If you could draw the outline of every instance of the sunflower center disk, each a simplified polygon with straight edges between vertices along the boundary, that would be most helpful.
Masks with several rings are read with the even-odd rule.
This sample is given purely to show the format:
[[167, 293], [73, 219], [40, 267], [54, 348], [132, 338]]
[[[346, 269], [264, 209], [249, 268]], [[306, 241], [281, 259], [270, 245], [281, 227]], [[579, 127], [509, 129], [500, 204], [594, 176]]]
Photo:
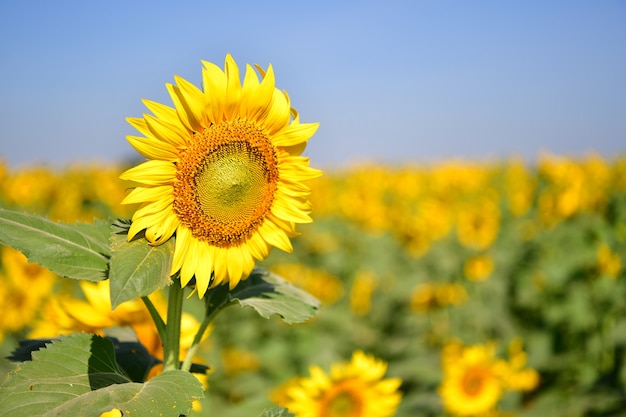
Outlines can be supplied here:
[[277, 163], [274, 148], [269, 139], [252, 123], [240, 120], [212, 125], [201, 134], [194, 136], [193, 142], [182, 157], [178, 165], [177, 181], [175, 185], [174, 209], [181, 222], [190, 229], [194, 237], [220, 247], [234, 246], [243, 242], [260, 226], [273, 201], [278, 177]]
[[363, 415], [363, 402], [360, 394], [358, 388], [353, 386], [350, 380], [346, 380], [338, 385], [336, 389], [327, 394], [322, 407], [321, 417], [357, 417]]
[[481, 368], [470, 368], [467, 372], [463, 377], [462, 382], [463, 389], [467, 395], [472, 396], [478, 395], [481, 391], [485, 382], [487, 376], [486, 371]]

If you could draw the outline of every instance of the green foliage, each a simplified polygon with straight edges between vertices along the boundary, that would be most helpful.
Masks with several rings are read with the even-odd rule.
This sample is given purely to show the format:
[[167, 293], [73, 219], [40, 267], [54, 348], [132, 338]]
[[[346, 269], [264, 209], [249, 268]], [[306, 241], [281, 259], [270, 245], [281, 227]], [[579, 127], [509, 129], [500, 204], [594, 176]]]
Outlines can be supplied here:
[[[141, 343], [132, 341], [121, 341], [114, 337], [107, 337], [105, 338], [113, 343], [115, 351], [115, 359], [122, 373], [127, 376], [134, 382], [143, 382], [153, 366], [161, 362], [160, 360], [149, 353], [145, 347]], [[48, 344], [52, 343], [54, 339], [28, 339], [19, 341], [19, 347], [13, 351], [7, 358], [13, 362], [23, 362], [32, 360], [32, 353], [44, 348]], [[206, 372], [207, 367], [200, 367], [202, 373]], [[107, 351], [102, 352], [107, 353]]]
[[246, 280], [239, 283], [233, 290], [228, 293], [229, 300], [236, 301], [242, 306], [252, 307], [261, 317], [268, 318], [274, 314], [279, 315], [283, 321], [290, 324], [302, 322], [315, 315], [320, 306], [319, 301], [308, 293], [294, 286], [284, 279], [261, 268], [256, 268]]
[[113, 408], [120, 408], [125, 414], [141, 417], [155, 415], [175, 417], [190, 411], [192, 400], [203, 397], [201, 384], [191, 374], [181, 371], [171, 371], [161, 374], [144, 384], [134, 383], [122, 372], [116, 362], [113, 344], [109, 341], [98, 336], [83, 333], [64, 336], [58, 341], [53, 342], [44, 349], [33, 353], [33, 361], [21, 363], [0, 387], [0, 416], [22, 417], [83, 415], [96, 417]]
[[78, 224], [57, 223], [40, 216], [27, 214], [0, 208], [0, 242], [23, 252], [31, 262], [37, 263], [64, 277], [93, 281], [99, 281], [106, 278], [110, 253], [109, 245], [110, 223], [97, 220], [94, 224], [76, 223]]
[[117, 220], [112, 226], [110, 269], [109, 273], [112, 308], [124, 302], [143, 296], [147, 296], [157, 290], [162, 288], [171, 283], [170, 272], [174, 247], [174, 237], [159, 246], [149, 245], [145, 239], [140, 236], [129, 242], [126, 237], [130, 223]]

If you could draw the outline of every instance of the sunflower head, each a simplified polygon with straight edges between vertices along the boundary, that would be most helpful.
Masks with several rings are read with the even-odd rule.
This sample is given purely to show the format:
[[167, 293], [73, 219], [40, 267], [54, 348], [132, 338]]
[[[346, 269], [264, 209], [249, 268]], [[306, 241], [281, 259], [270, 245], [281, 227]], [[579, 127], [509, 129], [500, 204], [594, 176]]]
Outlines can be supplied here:
[[176, 242], [171, 274], [179, 274], [182, 286], [194, 278], [201, 298], [208, 288], [227, 282], [232, 289], [252, 271], [255, 260], [265, 259], [272, 246], [290, 252], [292, 248], [289, 238], [296, 235], [295, 224], [310, 222], [309, 188], [304, 181], [320, 176], [321, 172], [310, 167], [308, 158], [301, 156], [307, 142], [317, 129], [318, 123], [300, 123], [299, 115], [290, 105], [289, 95], [275, 88], [274, 72], [271, 65], [265, 70], [247, 65], [242, 83], [237, 63], [227, 54], [223, 70], [210, 62], [203, 62], [202, 90], [180, 77], [175, 77], [176, 84], [166, 84], [174, 105], [170, 107], [147, 100], [143, 102], [153, 114], [127, 120], [144, 136], [128, 136], [128, 142], [148, 160], [122, 174], [121, 178], [137, 184], [124, 200], [124, 204], [142, 204], [135, 213], [128, 235], [129, 240], [144, 230], [146, 239], [153, 245], [158, 245], [175, 236]]
[[451, 343], [444, 349], [442, 361], [444, 378], [438, 392], [442, 399], [444, 407], [450, 414], [457, 416], [467, 416], [482, 415], [494, 410], [503, 393], [503, 388], [501, 376], [506, 363], [495, 358], [495, 345], [490, 343], [485, 345], [463, 346], [457, 343]]
[[394, 415], [401, 400], [401, 394], [398, 389], [401, 383], [400, 378], [383, 378], [387, 368], [386, 363], [360, 351], [356, 351], [350, 362], [335, 363], [331, 368], [330, 374], [325, 373], [321, 368], [313, 365], [310, 369], [310, 377], [301, 377], [291, 380], [277, 391], [273, 393], [273, 399], [298, 417], [389, 417]]

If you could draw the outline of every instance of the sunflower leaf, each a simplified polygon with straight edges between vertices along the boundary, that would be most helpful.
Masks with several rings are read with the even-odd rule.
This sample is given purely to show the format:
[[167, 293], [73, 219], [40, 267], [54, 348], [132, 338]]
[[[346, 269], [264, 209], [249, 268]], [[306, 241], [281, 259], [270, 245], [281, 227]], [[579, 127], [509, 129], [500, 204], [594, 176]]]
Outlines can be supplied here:
[[111, 255], [109, 276], [110, 280], [111, 302], [113, 308], [124, 302], [143, 296], [147, 296], [157, 290], [171, 283], [170, 272], [174, 247], [174, 238], [158, 246], [149, 245], [142, 235], [128, 242], [127, 235], [129, 223], [119, 220], [112, 224], [113, 232], [111, 236]]
[[245, 280], [240, 282], [229, 294], [231, 301], [238, 301], [240, 305], [252, 307], [264, 318], [268, 318], [273, 314], [278, 314], [287, 323], [297, 323], [302, 322], [314, 316], [320, 306], [320, 302], [310, 294], [296, 287], [281, 277], [260, 268], [255, 268], [250, 276]]
[[42, 266], [63, 277], [86, 280], [96, 282], [102, 280], [107, 277], [110, 252], [108, 239], [110, 232], [110, 222], [97, 221], [92, 224], [82, 223], [73, 224], [56, 222], [44, 217], [0, 208], [0, 243], [10, 246], [22, 252], [29, 260]]
[[75, 416], [96, 417], [105, 412], [115, 408], [121, 409], [127, 415], [142, 417], [157, 415], [177, 417], [190, 411], [193, 400], [203, 396], [201, 384], [190, 373], [176, 370], [165, 372], [145, 383], [133, 383], [119, 369], [115, 360], [115, 354], [112, 342], [98, 336], [84, 333], [64, 336], [31, 355], [34, 360], [22, 363], [11, 372], [0, 388], [0, 417], [30, 417]]

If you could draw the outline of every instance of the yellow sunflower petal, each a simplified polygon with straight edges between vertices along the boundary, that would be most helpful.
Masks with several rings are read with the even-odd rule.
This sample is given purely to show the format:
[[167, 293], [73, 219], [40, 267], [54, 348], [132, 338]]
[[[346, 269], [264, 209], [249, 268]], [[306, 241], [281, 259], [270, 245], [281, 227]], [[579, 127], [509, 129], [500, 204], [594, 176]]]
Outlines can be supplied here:
[[289, 239], [285, 231], [279, 228], [271, 222], [266, 222], [258, 230], [261, 235], [265, 241], [278, 248], [284, 251], [289, 253], [293, 252], [293, 248]]
[[228, 248], [223, 248], [219, 247], [215, 249], [214, 266], [214, 277], [216, 281], [220, 283], [224, 282], [228, 282], [228, 267], [227, 263], [228, 255]]
[[133, 136], [127, 136], [128, 142], [143, 156], [149, 159], [157, 159], [172, 162], [179, 158], [178, 151], [172, 145], [160, 141], [156, 141], [152, 138], [148, 138]]
[[248, 275], [244, 269], [247, 263], [244, 259], [244, 254], [239, 246], [235, 246], [228, 249], [227, 254], [227, 264], [229, 280], [229, 285], [231, 290], [238, 284], [244, 274]]
[[171, 207], [173, 199], [171, 195], [165, 198], [159, 199], [155, 201], [148, 202], [135, 211], [135, 215], [138, 217], [143, 217], [147, 215], [163, 213], [166, 209]]
[[178, 86], [188, 110], [191, 123], [192, 121], [192, 126], [198, 126], [193, 130], [198, 131], [202, 128], [201, 127], [207, 125], [207, 119], [205, 111], [206, 103], [203, 92], [201, 91], [191, 83], [184, 79], [178, 76], [175, 76], [175, 80]]
[[143, 99], [142, 101], [147, 108], [151, 111], [156, 118], [170, 125], [174, 126], [173, 128], [177, 129], [178, 133], [183, 134], [186, 132], [185, 128], [182, 124], [177, 112], [176, 109], [166, 105], [149, 100]]
[[169, 161], [155, 160], [150, 160], [126, 171], [119, 176], [123, 180], [128, 180], [149, 185], [158, 186], [168, 184], [172, 182], [176, 175], [176, 166]]
[[271, 103], [264, 120], [264, 124], [270, 134], [273, 135], [285, 127], [289, 122], [290, 116], [289, 109], [290, 109], [288, 101], [285, 96], [281, 91], [274, 89]]
[[130, 125], [136, 129], [145, 136], [148, 137], [152, 137], [152, 133], [148, 127], [146, 122], [144, 118], [133, 118], [129, 117], [125, 119]]
[[173, 213], [170, 206], [161, 213], [163, 219], [146, 228], [145, 238], [153, 245], [158, 245], [168, 240], [173, 235], [179, 224], [177, 217]]
[[273, 205], [272, 209], [272, 213], [283, 220], [300, 223], [309, 223], [313, 221], [308, 214], [310, 210], [310, 204], [300, 202], [294, 199], [288, 198], [285, 196], [283, 199]]
[[[176, 272], [180, 271], [182, 267], [185, 262], [186, 256], [189, 248], [188, 241], [190, 233], [189, 230], [183, 227], [178, 227], [176, 233], [176, 241], [170, 275], [174, 275]], [[189, 276], [185, 281], [181, 276], [181, 281], [183, 286], [187, 284], [192, 277], [193, 276]]]
[[199, 260], [198, 266], [195, 272], [196, 282], [196, 286], [200, 297], [203, 297], [210, 283], [213, 270], [214, 248], [213, 248], [206, 244], [198, 244]]
[[169, 144], [176, 148], [181, 148], [185, 146], [187, 141], [186, 136], [178, 130], [177, 126], [168, 123], [149, 115], [145, 115], [145, 120], [147, 125], [154, 137], [165, 143]]
[[203, 79], [205, 99], [207, 100], [207, 116], [210, 122], [217, 123], [222, 121], [225, 102], [227, 83], [227, 78], [223, 71], [213, 63], [202, 61], [203, 65], [202, 78]]
[[[200, 249], [198, 247], [203, 243], [189, 237], [184, 244], [188, 246], [186, 250], [185, 258], [180, 271], [181, 285], [186, 285], [194, 276], [198, 268], [198, 264], [200, 261], [199, 257], [200, 253]], [[178, 245], [178, 240], [176, 241], [177, 245]]]
[[[267, 74], [264, 77], [261, 83], [254, 88], [248, 88], [247, 87], [244, 81], [244, 94], [246, 94], [242, 100], [247, 99], [243, 108], [243, 114], [248, 118], [254, 120], [264, 121], [268, 113], [275, 89], [275, 82], [273, 69], [270, 64]], [[251, 68], [247, 70], [246, 77], [249, 72], [254, 72]]]
[[225, 72], [227, 79], [227, 85], [226, 94], [224, 102], [224, 115], [227, 120], [234, 118], [239, 109], [242, 91], [239, 68], [230, 54], [227, 54], [225, 61]]
[[251, 237], [248, 243], [248, 248], [253, 257], [258, 260], [262, 260], [266, 258], [269, 254], [269, 248], [267, 242], [262, 238], [260, 234], [255, 234], [251, 236]]
[[128, 232], [128, 240], [132, 239], [141, 231], [162, 223], [167, 219], [169, 213], [165, 212], [157, 212], [153, 213], [150, 213], [140, 217], [135, 215]]
[[154, 201], [166, 198], [172, 194], [172, 185], [165, 185], [163, 186], [158, 186], [147, 188], [142, 187], [138, 187], [134, 189], [126, 196], [122, 202], [122, 204], [132, 204], [144, 202]]
[[297, 124], [293, 123], [277, 132], [274, 138], [274, 143], [278, 146], [293, 146], [306, 141], [312, 137], [318, 129], [319, 125], [318, 123]]
[[201, 126], [193, 115], [193, 112], [183, 93], [178, 86], [168, 83], [167, 82], [166, 87], [178, 113], [178, 115], [182, 123], [189, 132], [192, 132], [201, 130]]

